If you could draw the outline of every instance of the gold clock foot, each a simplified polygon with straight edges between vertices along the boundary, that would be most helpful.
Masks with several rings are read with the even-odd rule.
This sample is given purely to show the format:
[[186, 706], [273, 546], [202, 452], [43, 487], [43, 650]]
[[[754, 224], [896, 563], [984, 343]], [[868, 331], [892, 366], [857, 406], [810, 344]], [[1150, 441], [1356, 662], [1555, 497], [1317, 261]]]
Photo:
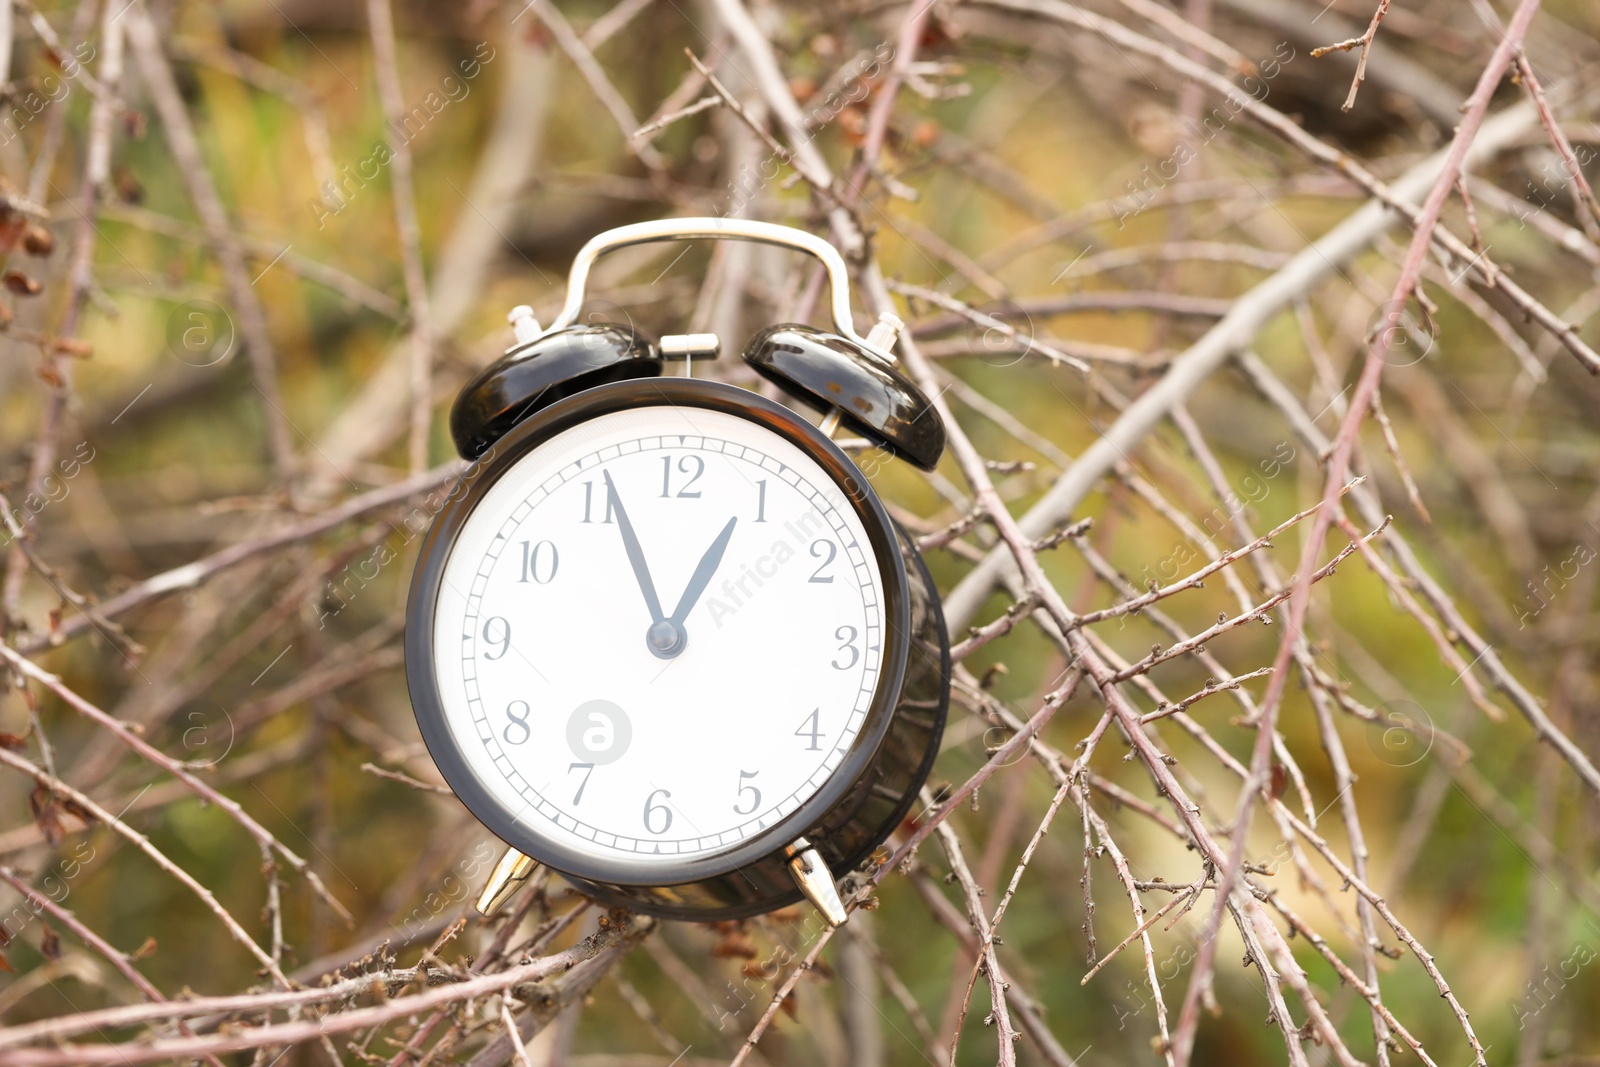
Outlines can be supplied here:
[[833, 877], [819, 854], [803, 837], [789, 846], [790, 858], [787, 865], [799, 889], [831, 926], [838, 927], [847, 920], [848, 915], [838, 894]]
[[508, 849], [497, 863], [476, 903], [476, 910], [485, 917], [493, 917], [510, 897], [530, 878], [537, 868], [537, 862], [514, 849]]

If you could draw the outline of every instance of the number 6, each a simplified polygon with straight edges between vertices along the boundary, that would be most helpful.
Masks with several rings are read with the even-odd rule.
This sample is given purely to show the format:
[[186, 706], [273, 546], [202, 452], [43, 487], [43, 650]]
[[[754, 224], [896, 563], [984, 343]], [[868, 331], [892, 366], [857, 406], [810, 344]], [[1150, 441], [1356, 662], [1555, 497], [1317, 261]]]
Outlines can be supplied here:
[[[647, 797], [643, 812], [643, 822], [646, 830], [653, 834], [661, 835], [666, 833], [672, 824], [673, 814], [671, 809], [665, 804], [654, 804], [656, 797], [670, 798], [671, 792], [665, 789], [657, 789]], [[651, 817], [654, 812], [661, 812], [664, 817], [659, 829], [651, 825]]]

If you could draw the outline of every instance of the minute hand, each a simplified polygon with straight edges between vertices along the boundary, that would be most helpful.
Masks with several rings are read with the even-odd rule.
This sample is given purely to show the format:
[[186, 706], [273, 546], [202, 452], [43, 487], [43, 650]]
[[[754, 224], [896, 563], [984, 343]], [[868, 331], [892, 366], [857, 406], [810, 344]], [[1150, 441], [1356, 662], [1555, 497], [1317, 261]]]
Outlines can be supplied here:
[[664, 618], [657, 593], [653, 584], [639, 541], [608, 472], [602, 471], [610, 503], [615, 512], [627, 555], [651, 616], [652, 622], [661, 622]]
[[709, 583], [721, 562], [737, 521], [737, 516], [731, 518], [701, 559], [669, 621], [681, 627]]

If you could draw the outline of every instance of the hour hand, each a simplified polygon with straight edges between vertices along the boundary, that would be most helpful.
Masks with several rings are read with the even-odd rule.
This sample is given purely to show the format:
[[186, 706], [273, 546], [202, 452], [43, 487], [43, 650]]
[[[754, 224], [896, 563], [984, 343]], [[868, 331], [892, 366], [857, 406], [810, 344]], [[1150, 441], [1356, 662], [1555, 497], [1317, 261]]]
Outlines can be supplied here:
[[652, 619], [652, 623], [664, 622], [664, 615], [639, 541], [614, 485], [609, 473], [603, 470], [602, 474], [608, 495], [610, 506], [614, 511], [629, 561]]
[[726, 525], [702, 557], [669, 621], [681, 627], [687, 616], [696, 604], [714, 575], [723, 557], [737, 521], [735, 516]]

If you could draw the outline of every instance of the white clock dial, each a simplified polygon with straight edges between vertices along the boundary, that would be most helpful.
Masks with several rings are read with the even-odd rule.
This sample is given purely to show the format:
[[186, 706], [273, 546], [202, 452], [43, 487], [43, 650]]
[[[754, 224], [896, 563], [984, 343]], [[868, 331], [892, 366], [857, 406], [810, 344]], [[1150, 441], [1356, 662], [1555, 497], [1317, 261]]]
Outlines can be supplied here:
[[870, 709], [885, 655], [883, 579], [864, 527], [838, 484], [804, 451], [753, 421], [705, 408], [665, 405], [604, 414], [546, 440], [518, 461], [484, 495], [462, 527], [443, 570], [434, 623], [434, 670], [446, 720], [471, 771], [511, 818], [567, 848], [593, 856], [645, 864], [726, 851], [797, 810], [844, 760]]

